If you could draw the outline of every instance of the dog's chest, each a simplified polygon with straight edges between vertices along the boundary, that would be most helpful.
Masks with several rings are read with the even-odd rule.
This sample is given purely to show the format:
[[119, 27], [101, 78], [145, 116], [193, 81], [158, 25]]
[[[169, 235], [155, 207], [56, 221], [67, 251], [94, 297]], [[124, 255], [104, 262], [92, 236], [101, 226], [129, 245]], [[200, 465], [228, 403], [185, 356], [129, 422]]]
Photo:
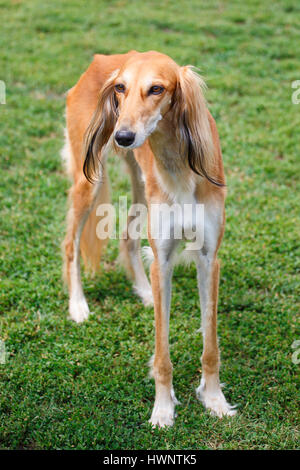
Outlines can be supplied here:
[[192, 240], [197, 232], [203, 229], [203, 205], [199, 204], [196, 199], [193, 192], [188, 192], [184, 191], [179, 187], [177, 191], [172, 196], [172, 205], [176, 206], [179, 214], [177, 218], [174, 218], [172, 226], [173, 225], [175, 230], [182, 230], [183, 239]]
[[197, 232], [203, 232], [204, 216], [204, 207], [196, 199], [195, 194], [195, 189], [193, 184], [182, 186], [179, 181], [176, 185], [167, 185], [165, 181], [165, 184], [161, 184], [162, 189], [167, 197], [167, 201], [153, 206], [153, 212], [151, 216], [157, 237], [163, 239], [171, 238], [186, 240], [194, 240]]

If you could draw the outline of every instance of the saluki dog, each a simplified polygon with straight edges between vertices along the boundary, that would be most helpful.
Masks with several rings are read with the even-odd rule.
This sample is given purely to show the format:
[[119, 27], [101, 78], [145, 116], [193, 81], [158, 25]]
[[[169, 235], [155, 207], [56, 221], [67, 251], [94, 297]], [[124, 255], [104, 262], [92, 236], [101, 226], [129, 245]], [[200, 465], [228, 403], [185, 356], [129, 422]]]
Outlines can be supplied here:
[[122, 237], [120, 248], [127, 273], [133, 281], [137, 293], [146, 305], [154, 303], [155, 319], [155, 353], [151, 365], [156, 391], [155, 402], [150, 421], [153, 426], [171, 426], [174, 420], [176, 400], [172, 383], [172, 366], [169, 350], [169, 319], [172, 273], [179, 246], [174, 234], [177, 223], [183, 231], [185, 225], [194, 225], [194, 218], [172, 219], [171, 237], [165, 237], [162, 230], [154, 237], [151, 228], [151, 212], [149, 208], [154, 204], [164, 207], [189, 204], [194, 208], [201, 203], [204, 208], [203, 226], [192, 227], [197, 231], [203, 230], [204, 240], [202, 245], [188, 253], [196, 265], [201, 311], [201, 329], [203, 334], [202, 377], [196, 394], [206, 408], [219, 417], [235, 414], [235, 409], [227, 403], [222, 391], [219, 379], [220, 362], [217, 335], [217, 310], [219, 275], [219, 263], [217, 256], [224, 230], [225, 181], [220, 144], [215, 122], [208, 110], [203, 93], [204, 82], [191, 66], [179, 66], [169, 56], [153, 51], [142, 53], [133, 51], [119, 55], [95, 55], [94, 60], [75, 86], [68, 92], [66, 115], [67, 124], [66, 139], [63, 155], [73, 183], [69, 193], [70, 205], [67, 220], [67, 232], [64, 244], [65, 262], [65, 275], [69, 290], [69, 312], [72, 319], [80, 323], [88, 318], [89, 310], [82, 288], [80, 269], [80, 253], [85, 265], [95, 270], [99, 267], [101, 253], [107, 240], [98, 237], [96, 233], [98, 206], [109, 202], [108, 179], [106, 165], [107, 155], [111, 147], [123, 158], [128, 168], [132, 184], [132, 204], [145, 204], [148, 208], [148, 237], [153, 256], [150, 271], [151, 287], [144, 270], [139, 239], [130, 236], [128, 226], [135, 216], [129, 212], [127, 223], [127, 236]]

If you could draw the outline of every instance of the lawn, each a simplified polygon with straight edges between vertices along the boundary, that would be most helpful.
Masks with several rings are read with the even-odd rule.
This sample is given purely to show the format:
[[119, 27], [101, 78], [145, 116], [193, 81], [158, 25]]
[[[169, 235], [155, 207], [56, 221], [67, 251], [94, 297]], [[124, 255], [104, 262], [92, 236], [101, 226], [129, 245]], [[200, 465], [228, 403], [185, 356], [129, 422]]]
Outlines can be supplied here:
[[[197, 0], [163, 1], [73, 1], [0, 0], [1, 29], [0, 78], [6, 85], [6, 104], [0, 104], [1, 122], [0, 144], [1, 162], [0, 338], [6, 350], [5, 363], [0, 365], [0, 449], [297, 449], [299, 425], [298, 365], [292, 362], [292, 343], [299, 338], [299, 245], [300, 169], [299, 158], [300, 106], [292, 103], [292, 81], [300, 79], [299, 56], [300, 6], [298, 0], [201, 1]], [[134, 294], [122, 268], [115, 261], [118, 254], [118, 240], [111, 241], [103, 260], [105, 267], [94, 279], [84, 275], [84, 287], [93, 315], [81, 326], [67, 319], [67, 294], [61, 280], [61, 243], [64, 238], [68, 183], [61, 164], [60, 153], [63, 141], [65, 94], [88, 66], [94, 53], [125, 52], [130, 49], [163, 51], [180, 63], [198, 65], [208, 84], [207, 100], [219, 128], [228, 187], [226, 232], [220, 255], [222, 265], [219, 304], [219, 336], [222, 355], [221, 381], [226, 383], [225, 393], [231, 403], [238, 404], [238, 414], [232, 419], [219, 420], [209, 415], [195, 397], [195, 388], [199, 384], [202, 338], [198, 332], [200, 317], [195, 268], [177, 268], [174, 275], [170, 336], [175, 388], [180, 404], [174, 428], [153, 430], [148, 423], [154, 399], [154, 383], [148, 376], [147, 363], [154, 349], [153, 309], [145, 308]], [[118, 159], [114, 156], [109, 160], [113, 201], [130, 192], [129, 182]]]

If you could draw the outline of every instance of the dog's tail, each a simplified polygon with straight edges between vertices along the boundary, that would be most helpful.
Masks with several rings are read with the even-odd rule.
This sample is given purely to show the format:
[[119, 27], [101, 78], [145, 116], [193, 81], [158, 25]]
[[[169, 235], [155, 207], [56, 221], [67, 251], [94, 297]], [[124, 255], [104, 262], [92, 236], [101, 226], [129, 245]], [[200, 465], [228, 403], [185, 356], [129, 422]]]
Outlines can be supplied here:
[[[82, 234], [80, 244], [80, 249], [85, 268], [93, 274], [100, 268], [100, 259], [104, 249], [108, 241], [108, 237], [104, 238], [99, 236], [100, 235], [97, 227], [103, 217], [109, 217], [109, 213], [102, 216], [97, 215], [97, 210], [100, 204], [108, 204], [110, 201], [109, 180], [105, 164], [102, 173], [102, 183], [99, 189], [95, 202], [86, 222]], [[104, 221], [109, 225], [110, 221]]]

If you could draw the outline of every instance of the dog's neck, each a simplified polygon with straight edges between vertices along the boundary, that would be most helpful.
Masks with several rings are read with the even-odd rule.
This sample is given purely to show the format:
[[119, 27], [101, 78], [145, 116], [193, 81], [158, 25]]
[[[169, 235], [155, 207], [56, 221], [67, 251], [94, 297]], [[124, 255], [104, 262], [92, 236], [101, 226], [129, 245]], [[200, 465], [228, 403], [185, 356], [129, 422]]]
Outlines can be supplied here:
[[186, 166], [180, 152], [180, 144], [177, 138], [175, 128], [170, 118], [166, 115], [161, 121], [159, 121], [155, 130], [149, 137], [149, 142], [158, 166], [167, 171], [177, 173], [183, 171]]
[[187, 161], [181, 153], [180, 144], [176, 134], [176, 130], [172, 121], [167, 115], [158, 123], [157, 127], [149, 138], [149, 143], [155, 158], [154, 161], [156, 175], [159, 180], [164, 182], [170, 192], [176, 189], [180, 189], [185, 192], [189, 192], [194, 185], [195, 180], [194, 175], [188, 166]]

